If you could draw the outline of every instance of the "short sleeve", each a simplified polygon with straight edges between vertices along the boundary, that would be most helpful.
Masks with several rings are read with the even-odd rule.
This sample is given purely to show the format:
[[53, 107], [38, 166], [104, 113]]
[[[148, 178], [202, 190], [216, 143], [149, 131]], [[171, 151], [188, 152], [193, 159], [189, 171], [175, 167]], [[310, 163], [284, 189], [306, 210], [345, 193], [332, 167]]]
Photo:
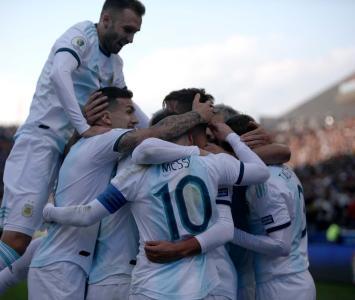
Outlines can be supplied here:
[[66, 31], [62, 36], [57, 39], [53, 47], [54, 54], [61, 52], [67, 52], [71, 54], [76, 59], [78, 63], [78, 67], [80, 66], [84, 56], [88, 48], [88, 41], [86, 36], [77, 26], [73, 26]]
[[216, 204], [231, 206], [232, 200], [232, 192], [233, 194], [232, 186], [222, 185], [218, 187], [218, 191], [216, 199]]
[[222, 153], [215, 155], [214, 166], [217, 174], [219, 174], [219, 179], [218, 181], [219, 185], [232, 185], [241, 181], [243, 177], [244, 169], [244, 164], [232, 156], [227, 154]]
[[285, 228], [291, 225], [291, 221], [287, 205], [287, 197], [289, 197], [287, 191], [283, 185], [278, 184], [275, 182], [269, 182], [249, 187], [247, 194], [251, 204], [257, 215], [266, 232], [269, 233]]
[[93, 147], [97, 148], [95, 152], [101, 154], [96, 156], [92, 158], [98, 163], [103, 163], [121, 158], [118, 150], [117, 146], [121, 138], [132, 129], [116, 129], [111, 130], [108, 132], [91, 138]]

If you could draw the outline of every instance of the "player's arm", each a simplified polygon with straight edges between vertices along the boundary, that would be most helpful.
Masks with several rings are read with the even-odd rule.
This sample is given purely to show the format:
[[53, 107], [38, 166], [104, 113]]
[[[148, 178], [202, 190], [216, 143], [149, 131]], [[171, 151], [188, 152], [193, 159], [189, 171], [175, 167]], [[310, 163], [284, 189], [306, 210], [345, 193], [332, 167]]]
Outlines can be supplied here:
[[50, 203], [46, 205], [43, 211], [43, 217], [46, 222], [52, 222], [65, 225], [84, 227], [92, 225], [96, 223], [105, 217], [117, 211], [127, 202], [125, 198], [117, 188], [111, 184], [109, 184], [105, 191], [99, 195], [96, 199], [85, 205], [80, 205], [61, 207], [56, 207]]
[[290, 253], [291, 247], [291, 221], [286, 203], [286, 199], [291, 196], [285, 192], [282, 191], [282, 185], [277, 187], [273, 182], [266, 184], [251, 187], [248, 196], [253, 198], [253, 209], [255, 209], [256, 214], [260, 216], [260, 221], [264, 228], [267, 235], [254, 235], [236, 228], [234, 230], [234, 234], [233, 243], [250, 250], [267, 255], [275, 257], [280, 256], [286, 256]]
[[173, 143], [159, 139], [155, 138], [148, 138], [141, 143], [136, 147], [132, 153], [132, 161], [137, 164], [158, 164], [173, 161], [180, 158], [187, 157], [193, 155], [200, 155], [200, 149], [196, 146], [184, 146]]
[[137, 190], [131, 187], [138, 184], [138, 179], [135, 175], [140, 169], [138, 166], [134, 165], [132, 167], [124, 170], [115, 176], [111, 181], [104, 192], [99, 195], [96, 199], [85, 205], [70, 206], [64, 207], [55, 207], [51, 204], [46, 205], [43, 211], [43, 217], [45, 221], [58, 223], [63, 225], [80, 226], [89, 226], [99, 221], [109, 215], [114, 213], [127, 203], [127, 199], [135, 199], [135, 191]]
[[196, 94], [193, 104], [193, 110], [184, 114], [169, 116], [150, 128], [142, 129], [138, 129], [127, 134], [120, 140], [117, 147], [122, 155], [130, 152], [145, 139], [152, 137], [159, 138], [165, 140], [170, 140], [180, 136], [182, 134], [199, 124], [208, 123], [213, 115], [213, 106], [211, 102], [201, 103], [199, 94]]
[[88, 124], [82, 113], [78, 102], [76, 98], [71, 74], [79, 65], [80, 60], [78, 56], [76, 57], [71, 52], [65, 51], [61, 51], [56, 53], [53, 59], [52, 71], [51, 72], [50, 77], [59, 100], [71, 123], [78, 132], [79, 134], [87, 137], [107, 131], [106, 128], [95, 126], [92, 129]]
[[271, 136], [263, 127], [256, 123], [252, 121], [257, 128], [251, 131], [246, 133], [241, 136], [241, 140], [247, 145], [267, 164], [280, 164], [285, 163], [290, 160], [291, 154], [290, 148], [286, 145], [274, 143], [274, 142]]
[[[232, 129], [227, 125], [223, 123], [218, 123], [212, 125], [211, 129], [218, 140], [228, 142], [232, 148], [239, 160], [234, 159], [230, 156], [224, 154], [225, 162], [222, 161], [222, 167], [218, 168], [222, 175], [220, 178], [224, 180], [219, 184], [234, 184], [229, 181], [234, 179], [236, 175], [237, 177], [234, 182], [236, 185], [246, 185], [258, 183], [266, 181], [270, 175], [267, 167], [264, 163], [248, 146], [243, 143], [238, 135], [232, 131]], [[221, 160], [221, 156], [217, 159]]]
[[290, 252], [291, 248], [291, 227], [290, 226], [270, 233], [266, 236], [258, 235], [254, 235], [237, 228], [234, 229], [233, 243], [241, 247], [266, 255], [273, 257], [284, 256], [288, 256]]
[[201, 253], [205, 253], [225, 244], [233, 239], [233, 229], [234, 227], [231, 213], [230, 206], [223, 204], [217, 204], [218, 217], [216, 221], [212, 226], [202, 233], [188, 239], [176, 242], [162, 241], [147, 241], [144, 248], [147, 258], [151, 261], [157, 263], [168, 263], [185, 257], [197, 255]]

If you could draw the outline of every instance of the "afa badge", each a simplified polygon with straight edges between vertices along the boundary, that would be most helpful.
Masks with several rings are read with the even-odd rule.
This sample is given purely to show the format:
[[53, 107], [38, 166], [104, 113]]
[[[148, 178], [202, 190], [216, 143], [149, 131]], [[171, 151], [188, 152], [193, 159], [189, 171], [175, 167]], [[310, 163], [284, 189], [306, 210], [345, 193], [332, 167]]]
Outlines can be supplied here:
[[76, 37], [72, 39], [72, 44], [74, 47], [75, 48], [80, 50], [84, 50], [86, 46], [86, 42], [83, 37]]
[[23, 207], [22, 212], [22, 216], [27, 217], [31, 217], [33, 214], [33, 206], [29, 204], [25, 204]]

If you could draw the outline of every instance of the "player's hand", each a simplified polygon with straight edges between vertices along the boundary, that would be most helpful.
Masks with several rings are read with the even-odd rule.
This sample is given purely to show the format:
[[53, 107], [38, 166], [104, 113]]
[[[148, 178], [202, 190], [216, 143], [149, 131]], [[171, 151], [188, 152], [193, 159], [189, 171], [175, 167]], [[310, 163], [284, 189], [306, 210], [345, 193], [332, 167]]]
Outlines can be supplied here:
[[82, 137], [87, 138], [101, 134], [108, 132], [111, 129], [106, 127], [100, 126], [91, 126], [89, 129], [82, 133]]
[[52, 222], [51, 215], [51, 211], [53, 210], [54, 206], [54, 204], [52, 203], [47, 203], [44, 208], [43, 211], [43, 218], [45, 222]]
[[233, 132], [233, 131], [229, 126], [224, 123], [212, 123], [208, 125], [210, 126], [209, 127], [216, 139], [221, 142], [225, 140], [228, 135]]
[[272, 138], [270, 134], [262, 127], [258, 124], [254, 122], [250, 121], [251, 125], [253, 125], [257, 127], [257, 128], [242, 135], [241, 137], [241, 141], [248, 145], [251, 149], [262, 146], [267, 145], [272, 143]]
[[93, 92], [95, 93], [91, 94], [85, 106], [84, 107], [83, 114], [87, 121], [89, 125], [93, 125], [96, 121], [102, 117], [106, 111], [105, 109], [108, 107], [107, 96], [102, 96], [102, 92]]
[[146, 241], [144, 248], [147, 258], [151, 261], [155, 263], [167, 263], [175, 261], [181, 259], [182, 257], [178, 252], [177, 246], [174, 243], [166, 241], [148, 241], [147, 243]]
[[197, 112], [201, 117], [205, 123], [209, 123], [212, 118], [214, 115], [214, 109], [212, 101], [208, 101], [204, 103], [200, 102], [200, 95], [201, 94], [197, 93], [194, 98], [192, 108], [192, 110]]

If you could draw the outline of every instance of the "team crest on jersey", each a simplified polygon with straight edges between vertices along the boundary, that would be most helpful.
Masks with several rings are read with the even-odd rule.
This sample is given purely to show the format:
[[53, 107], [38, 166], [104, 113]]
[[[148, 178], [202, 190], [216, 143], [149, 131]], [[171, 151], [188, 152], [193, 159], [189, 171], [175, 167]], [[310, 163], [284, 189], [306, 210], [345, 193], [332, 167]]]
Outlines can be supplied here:
[[33, 206], [29, 204], [25, 204], [23, 207], [22, 212], [22, 216], [27, 217], [31, 217], [33, 214]]
[[86, 46], [86, 42], [85, 42], [84, 38], [80, 37], [76, 37], [72, 39], [72, 45], [77, 49], [83, 50]]

